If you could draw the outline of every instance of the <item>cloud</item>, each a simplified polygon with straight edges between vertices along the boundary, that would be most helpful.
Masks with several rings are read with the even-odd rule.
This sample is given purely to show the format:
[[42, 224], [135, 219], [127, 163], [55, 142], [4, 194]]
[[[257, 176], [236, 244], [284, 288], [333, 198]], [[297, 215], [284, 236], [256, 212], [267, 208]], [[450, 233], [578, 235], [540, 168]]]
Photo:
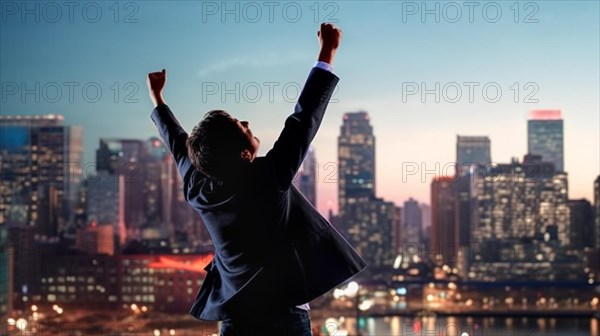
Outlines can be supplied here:
[[302, 53], [297, 53], [286, 55], [282, 55], [274, 53], [271, 53], [260, 56], [256, 56], [248, 57], [242, 56], [224, 60], [211, 64], [199, 70], [198, 75], [201, 77], [205, 77], [215, 73], [219, 73], [226, 72], [234, 68], [260, 68], [278, 66], [304, 61], [306, 59], [300, 55]]

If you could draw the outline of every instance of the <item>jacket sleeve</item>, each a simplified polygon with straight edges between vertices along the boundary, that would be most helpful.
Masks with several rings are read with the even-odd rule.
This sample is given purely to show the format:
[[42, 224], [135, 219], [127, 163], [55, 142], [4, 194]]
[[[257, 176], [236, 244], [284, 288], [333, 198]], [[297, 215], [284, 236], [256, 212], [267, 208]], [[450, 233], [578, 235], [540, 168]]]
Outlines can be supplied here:
[[187, 186], [191, 174], [195, 169], [188, 156], [186, 142], [188, 135], [186, 131], [182, 127], [167, 105], [163, 104], [156, 107], [151, 114], [151, 118], [155, 124], [159, 133], [165, 144], [172, 154], [178, 171], [184, 182], [184, 193], [187, 200]]
[[282, 191], [289, 189], [293, 179], [304, 159], [309, 147], [319, 128], [333, 91], [339, 80], [337, 76], [330, 72], [314, 66], [311, 71], [295, 106], [294, 112], [286, 119], [284, 128], [273, 147], [266, 155], [267, 160], [271, 166], [276, 182]]

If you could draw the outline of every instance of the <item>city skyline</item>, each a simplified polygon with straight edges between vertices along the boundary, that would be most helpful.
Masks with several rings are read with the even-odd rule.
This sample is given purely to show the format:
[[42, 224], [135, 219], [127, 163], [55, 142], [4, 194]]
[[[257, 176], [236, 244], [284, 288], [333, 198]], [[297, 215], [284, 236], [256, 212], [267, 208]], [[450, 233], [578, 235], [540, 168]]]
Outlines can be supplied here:
[[[309, 304], [311, 335], [391, 335], [448, 332], [466, 336], [481, 333], [599, 335], [600, 319], [600, 2], [587, 0], [525, 1], [180, 1], [0, 1], [0, 333], [62, 334], [66, 333], [182, 335], [218, 333], [228, 327], [216, 321], [229, 314], [253, 317], [277, 311], [268, 306]], [[258, 139], [257, 157], [266, 156], [282, 133], [299, 133], [287, 143], [306, 157], [279, 154], [253, 162], [249, 179], [215, 181], [193, 171], [183, 139], [210, 110], [226, 110]], [[301, 124], [315, 131], [304, 144], [296, 141], [310, 129], [287, 131]], [[315, 61], [329, 58], [331, 49], [336, 51], [332, 68]], [[306, 97], [316, 98], [296, 102], [308, 76]], [[326, 111], [312, 108], [319, 98]], [[203, 149], [192, 154], [210, 160]], [[318, 79], [330, 80], [331, 88], [323, 87]], [[262, 334], [258, 323], [251, 333]]]
[[[487, 142], [487, 156], [482, 162], [483, 166], [502, 164], [506, 164], [527, 154], [513, 156], [506, 162], [494, 160], [489, 161], [489, 152], [493, 151], [494, 145], [493, 140], [483, 133], [476, 135], [455, 134], [454, 153], [455, 160], [447, 162], [441, 162], [437, 170], [432, 170], [435, 166], [429, 162], [418, 162], [406, 161], [408, 178], [412, 175], [411, 170], [415, 167], [419, 170], [425, 166], [425, 172], [417, 171], [416, 175], [423, 179], [422, 183], [430, 192], [430, 184], [437, 178], [453, 178], [455, 173], [455, 165], [460, 167], [460, 155], [467, 157], [463, 152], [459, 153], [460, 144], [465, 144], [470, 141], [474, 144], [480, 141]], [[324, 216], [331, 210], [338, 214], [338, 190], [333, 193], [329, 190], [329, 185], [334, 185], [338, 189], [338, 162], [325, 162], [315, 159], [315, 164], [309, 168], [312, 173], [310, 177], [302, 176], [301, 171], [295, 179], [295, 184], [297, 188], [303, 183], [299, 181], [309, 178], [315, 182], [315, 195], [310, 195], [309, 199], [315, 198], [319, 200], [315, 206]], [[16, 124], [33, 121], [40, 123], [44, 122], [57, 123], [64, 127], [78, 129], [80, 133], [85, 134], [85, 127], [72, 124], [61, 114], [43, 114], [41, 115], [6, 115], [3, 121]], [[87, 162], [77, 160], [77, 164], [69, 163], [69, 169], [83, 168], [76, 173], [82, 175], [75, 180], [90, 178], [94, 178], [98, 173], [97, 163], [103, 164], [98, 152], [102, 148], [87, 149], [83, 145], [83, 153], [94, 152], [95, 160]], [[529, 126], [533, 120], [537, 122], [546, 121], [543, 116], [550, 116], [550, 121], [560, 121], [562, 127], [561, 110], [533, 110], [528, 112], [529, 119], [523, 121]], [[151, 135], [145, 138], [136, 138], [116, 135], [109, 137], [102, 137], [97, 140], [102, 145], [105, 141], [138, 143], [142, 144], [151, 141], [162, 141]], [[406, 198], [396, 198], [382, 193], [383, 198], [398, 204], [414, 199], [421, 203], [430, 204], [431, 194], [423, 194], [424, 199], [419, 198], [419, 192], [413, 193], [408, 192]], [[569, 199], [585, 199], [591, 202], [594, 200], [594, 189], [592, 185], [588, 196], [572, 196], [570, 184], [569, 189]], [[315, 158], [318, 148], [311, 144], [311, 149], [306, 159]], [[366, 115], [370, 123], [371, 118], [366, 110], [354, 113], [348, 113], [344, 115], [353, 114]], [[567, 178], [570, 182], [572, 177], [567, 169]], [[375, 157], [373, 161], [377, 161], [377, 150], [374, 150]], [[529, 137], [526, 133], [524, 143], [528, 142]], [[374, 135], [376, 131], [374, 127], [370, 126]], [[479, 153], [475, 152], [472, 157], [478, 157]], [[344, 116], [340, 122], [343, 129]], [[327, 196], [334, 197], [323, 201]], [[378, 165], [374, 165], [377, 174]], [[382, 186], [388, 181], [381, 181]], [[372, 145], [377, 148], [377, 142]], [[594, 181], [595, 175], [590, 181]], [[561, 154], [561, 156], [570, 156]]]
[[[259, 156], [269, 150], [293, 107], [294, 89], [302, 84], [315, 60], [318, 46], [314, 33], [319, 21], [334, 19], [344, 28], [346, 38], [333, 70], [342, 79], [314, 143], [320, 163], [336, 162], [336, 139], [342, 113], [363, 110], [369, 112], [375, 132], [380, 140], [377, 145], [377, 188], [379, 195], [398, 204], [411, 197], [427, 203], [431, 174], [423, 181], [417, 176], [402, 182], [402, 163], [424, 163], [428, 170], [455, 160], [453, 138], [457, 135], [487, 135], [492, 140], [492, 160], [502, 163], [527, 153], [526, 119], [530, 110], [562, 109], [564, 121], [565, 170], [569, 172], [570, 198], [593, 198], [590, 183], [600, 171], [599, 103], [598, 2], [540, 2], [532, 23], [522, 22], [529, 12], [522, 8], [516, 24], [509, 3], [500, 3], [504, 16], [496, 23], [487, 22], [478, 10], [473, 22], [469, 22], [464, 9], [461, 21], [452, 24], [443, 17], [438, 24], [430, 15], [424, 23], [419, 15], [404, 15], [402, 3], [376, 2], [369, 7], [358, 1], [335, 3], [317, 12], [312, 3], [301, 3], [303, 15], [296, 23], [281, 17], [280, 5], [272, 23], [264, 10], [259, 22], [250, 22], [247, 17], [209, 15], [200, 3], [183, 3], [176, 9], [163, 2], [137, 3], [136, 22], [123, 22], [132, 11], [122, 6], [118, 22], [114, 23], [115, 10], [103, 6], [103, 17], [97, 23], [88, 23], [78, 15], [70, 23], [66, 10], [58, 22], [49, 22], [43, 15], [37, 23], [32, 15], [5, 15], [0, 32], [0, 72], [4, 75], [0, 109], [3, 114], [63, 114], [70, 124], [84, 126], [84, 162], [94, 162], [92, 149], [100, 137], [129, 137], [144, 139], [156, 135], [149, 117], [151, 105], [145, 94], [145, 73], [165, 67], [169, 73], [166, 99], [188, 132], [206, 111], [219, 107], [250, 121], [255, 134], [262, 140]], [[319, 191], [318, 207], [322, 214], [337, 207], [336, 185], [320, 181], [317, 187]], [[504, 94], [499, 102], [488, 102], [480, 93], [486, 83], [497, 83]], [[423, 103], [420, 92], [434, 88], [438, 83], [442, 92], [439, 103], [433, 95], [426, 95]], [[223, 89], [234, 89], [236, 84], [249, 90], [244, 94], [229, 94], [222, 98]], [[469, 103], [467, 82], [476, 82], [474, 101]], [[464, 95], [459, 102], [452, 102], [456, 87], [457, 82]], [[103, 93], [98, 102], [88, 102], [85, 98], [93, 98], [97, 86]], [[20, 89], [33, 90], [39, 85], [39, 103], [34, 95]], [[256, 89], [255, 82], [262, 91], [260, 99], [252, 101]], [[282, 87], [292, 83], [289, 96], [284, 97]], [[275, 82], [273, 97], [269, 97], [269, 82]], [[379, 18], [359, 25], [363, 17]], [[408, 89], [422, 91], [412, 95], [406, 94]], [[156, 17], [161, 17], [161, 25], [155, 25]], [[62, 95], [56, 100], [57, 85]], [[89, 91], [87, 96], [81, 95], [84, 87]], [[323, 177], [332, 172], [321, 170]], [[72, 103], [69, 88], [74, 90]]]

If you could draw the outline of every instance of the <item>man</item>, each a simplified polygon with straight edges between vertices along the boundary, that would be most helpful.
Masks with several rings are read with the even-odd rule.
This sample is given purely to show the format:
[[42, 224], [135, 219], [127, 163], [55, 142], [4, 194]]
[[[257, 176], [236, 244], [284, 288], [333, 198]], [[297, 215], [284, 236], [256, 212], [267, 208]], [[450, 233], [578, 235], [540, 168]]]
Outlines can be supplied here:
[[166, 70], [148, 74], [150, 96], [156, 107], [150, 115], [165, 143], [171, 151], [183, 180], [185, 198], [192, 207], [198, 211], [210, 234], [215, 247], [214, 259], [206, 268], [207, 274], [190, 312], [196, 318], [206, 320], [222, 320], [220, 335], [311, 335], [308, 302], [339, 285], [365, 268], [366, 263], [326, 220], [309, 203], [291, 183], [294, 178], [320, 125], [330, 98], [339, 78], [330, 71], [343, 32], [331, 24], [322, 24], [317, 34], [321, 47], [317, 63], [311, 72], [295, 107], [295, 112], [286, 119], [284, 128], [274, 146], [264, 157], [257, 157], [260, 141], [252, 132], [247, 121], [240, 121], [224, 111], [217, 110], [209, 111], [188, 136], [165, 103], [162, 93], [166, 80]]

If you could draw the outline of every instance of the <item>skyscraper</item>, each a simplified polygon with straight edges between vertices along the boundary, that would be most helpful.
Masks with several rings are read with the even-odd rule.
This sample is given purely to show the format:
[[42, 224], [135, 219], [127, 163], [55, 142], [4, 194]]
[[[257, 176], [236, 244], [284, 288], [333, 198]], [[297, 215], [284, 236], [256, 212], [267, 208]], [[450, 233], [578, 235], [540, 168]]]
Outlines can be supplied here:
[[302, 193], [313, 206], [313, 207], [317, 207], [316, 190], [318, 168], [316, 160], [314, 147], [311, 146], [302, 164], [293, 181], [294, 186]]
[[457, 201], [456, 206], [456, 210], [458, 225], [458, 241], [461, 246], [468, 246], [470, 242], [471, 229], [472, 199], [471, 188], [472, 176], [482, 171], [491, 164], [491, 142], [488, 136], [463, 136], [457, 135], [456, 152], [457, 178], [454, 184]]
[[593, 247], [594, 243], [594, 230], [592, 205], [587, 199], [578, 199], [574, 200], [569, 200], [568, 204], [570, 212], [570, 241], [571, 247], [577, 250], [582, 250], [586, 247]]
[[564, 149], [563, 122], [560, 110], [535, 110], [530, 113], [530, 118], [528, 121], [528, 153], [541, 156], [543, 162], [548, 162], [553, 163], [557, 172], [564, 172]]
[[471, 261], [470, 277], [481, 280], [518, 279], [556, 280], [560, 278], [577, 281], [583, 270], [580, 258], [565, 253], [570, 244], [570, 213], [567, 201], [568, 186], [566, 173], [555, 171], [553, 163], [541, 162], [540, 156], [528, 155], [522, 163], [515, 159], [511, 163], [494, 165], [485, 174], [474, 176], [475, 200], [472, 238], [473, 254]]
[[76, 205], [81, 177], [82, 131], [80, 127], [63, 125], [63, 115], [0, 116], [0, 171], [2, 178], [0, 182], [0, 226], [4, 224], [21, 227], [32, 227], [38, 235], [53, 237], [66, 230], [72, 222], [73, 209]]
[[[143, 140], [131, 139], [106, 139], [102, 138], [96, 153], [96, 168], [98, 172], [105, 172], [118, 181], [119, 177], [123, 177], [124, 195], [124, 222], [129, 235], [135, 237], [141, 235], [141, 230], [145, 223], [144, 205], [145, 201], [144, 189], [145, 173], [143, 163], [146, 148]], [[94, 196], [90, 195], [90, 199]]]
[[600, 250], [600, 174], [596, 179], [594, 183], [594, 247]]
[[393, 202], [387, 202], [375, 196], [375, 138], [366, 112], [344, 113], [341, 133], [338, 139], [338, 153], [339, 175], [338, 186], [339, 216], [342, 223], [342, 229], [350, 243], [367, 262], [373, 268], [391, 265], [395, 255], [392, 230], [396, 216], [396, 210]]
[[120, 246], [124, 246], [127, 238], [124, 215], [125, 211], [125, 190], [124, 177], [121, 175], [112, 175], [106, 170], [97, 170], [97, 177], [89, 177], [85, 182], [87, 190], [87, 197], [86, 208], [87, 220], [86, 224], [90, 222], [95, 222], [99, 225], [104, 225], [109, 224], [113, 226], [113, 231], [118, 239]]
[[455, 266], [457, 261], [459, 246], [459, 233], [457, 207], [457, 199], [456, 194], [455, 179], [451, 177], [437, 177], [432, 181], [431, 188], [431, 202], [432, 218], [431, 243], [430, 250], [436, 252], [435, 261], [437, 265], [445, 264], [451, 266]]
[[482, 167], [488, 166], [491, 162], [491, 142], [488, 136], [463, 136], [457, 135], [456, 149], [457, 165], [458, 174], [462, 176], [466, 174], [471, 166]]
[[171, 156], [167, 151], [162, 141], [153, 137], [146, 141], [146, 151], [142, 161], [142, 165], [144, 172], [143, 191], [145, 195], [144, 202], [144, 208], [145, 220], [144, 227], [148, 230], [154, 230], [159, 236], [166, 237], [170, 237], [172, 233], [172, 207], [173, 197], [171, 184], [173, 184], [172, 174], [175, 166]]
[[[97, 170], [102, 179], [107, 181], [101, 185], [89, 181], [88, 186], [88, 216], [96, 215], [99, 224], [112, 223], [115, 227], [115, 232], [121, 232], [120, 225], [120, 210], [124, 210], [122, 216], [129, 236], [133, 238], [141, 238], [145, 235], [156, 237], [172, 237], [175, 230], [173, 226], [174, 196], [176, 179], [174, 163], [167, 151], [162, 141], [157, 138], [151, 138], [146, 141], [134, 139], [101, 139], [97, 155]], [[114, 194], [113, 198], [106, 198], [106, 194]], [[119, 201], [122, 197], [123, 204]]]
[[354, 113], [345, 113], [343, 117], [343, 122], [338, 139], [338, 172], [339, 176], [338, 183], [339, 215], [343, 216], [346, 214], [348, 205], [374, 197], [375, 193], [375, 139], [372, 128], [369, 121], [369, 115], [365, 112], [356, 112]]
[[421, 208], [422, 226], [422, 236], [424, 241], [428, 243], [430, 242], [431, 236], [431, 231], [432, 219], [431, 208], [430, 204], [425, 203], [421, 203], [420, 208]]
[[402, 223], [402, 239], [403, 243], [418, 244], [423, 243], [422, 220], [422, 211], [420, 205], [417, 201], [410, 197], [408, 200], [404, 202], [402, 214], [403, 218]]
[[393, 231], [394, 243], [393, 241], [394, 249], [395, 253], [399, 253], [401, 251], [402, 243], [402, 214], [403, 210], [402, 207], [396, 206], [394, 212], [395, 217], [394, 218]]

